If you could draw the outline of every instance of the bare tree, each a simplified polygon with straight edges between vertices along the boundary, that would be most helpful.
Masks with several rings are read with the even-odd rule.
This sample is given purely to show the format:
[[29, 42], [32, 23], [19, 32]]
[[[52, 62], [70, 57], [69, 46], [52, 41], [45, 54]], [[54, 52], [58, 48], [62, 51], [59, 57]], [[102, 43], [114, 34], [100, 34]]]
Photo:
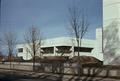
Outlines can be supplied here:
[[[78, 56], [80, 56], [80, 49], [82, 41], [82, 39], [87, 31], [87, 30], [89, 26], [89, 24], [87, 20], [86, 21], [86, 17], [84, 13], [84, 10], [80, 9], [78, 5], [74, 4], [73, 4], [69, 7], [68, 11], [69, 9], [69, 16], [70, 14], [69, 19], [70, 26], [72, 33], [72, 35], [74, 35], [76, 39], [77, 45]], [[82, 65], [80, 63], [80, 57], [79, 59], [78, 62], [79, 60], [79, 64], [80, 66], [78, 67], [82, 67]]]
[[15, 47], [17, 43], [16, 37], [16, 33], [14, 32], [9, 31], [9, 32], [4, 33], [4, 35], [2, 41], [6, 48], [7, 48], [8, 52], [8, 59], [10, 62], [10, 70], [11, 68], [11, 63], [12, 59], [11, 58], [13, 54]]
[[42, 38], [40, 32], [38, 28], [31, 26], [33, 27], [29, 28], [30, 29], [26, 32], [24, 38], [25, 36], [25, 41], [27, 44], [28, 45], [27, 52], [30, 53], [33, 59], [33, 72], [35, 69], [35, 61], [36, 57], [35, 59], [36, 56], [41, 56], [41, 45], [42, 43], [41, 42]]
[[0, 51], [1, 53], [1, 48], [2, 40], [0, 38]]

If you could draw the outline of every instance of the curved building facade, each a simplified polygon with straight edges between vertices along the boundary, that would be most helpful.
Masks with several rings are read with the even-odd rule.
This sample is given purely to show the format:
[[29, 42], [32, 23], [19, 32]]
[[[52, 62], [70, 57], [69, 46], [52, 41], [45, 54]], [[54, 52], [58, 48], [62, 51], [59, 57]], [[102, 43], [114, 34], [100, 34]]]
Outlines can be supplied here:
[[[96, 58], [102, 61], [103, 61], [103, 55], [100, 50], [101, 50], [101, 45], [100, 47], [101, 43], [100, 45], [101, 40], [98, 39], [102, 39], [98, 37], [96, 39], [98, 40], [83, 39], [82, 40], [81, 47], [77, 47], [76, 39], [71, 37], [60, 37], [56, 38], [53, 38], [40, 41], [42, 42], [42, 43], [41, 47], [40, 52], [36, 53], [39, 55], [35, 55], [41, 57], [56, 56], [69, 56], [71, 58], [75, 56], [78, 56], [78, 48], [80, 52], [80, 56], [91, 56]], [[32, 58], [31, 54], [26, 50], [30, 48], [26, 43], [22, 43], [24, 44], [19, 44], [17, 45], [18, 53], [18, 55], [17, 53], [18, 57], [23, 57], [24, 60], [28, 60]], [[99, 35], [101, 35], [101, 31], [100, 30], [102, 29], [98, 29], [96, 30], [97, 36], [98, 36], [102, 37]]]

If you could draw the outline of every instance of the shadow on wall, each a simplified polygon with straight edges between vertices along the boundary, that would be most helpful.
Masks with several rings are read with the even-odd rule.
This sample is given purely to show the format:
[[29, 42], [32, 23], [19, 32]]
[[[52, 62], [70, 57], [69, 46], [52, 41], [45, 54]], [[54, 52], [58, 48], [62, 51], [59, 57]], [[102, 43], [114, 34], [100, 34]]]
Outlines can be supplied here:
[[120, 64], [120, 56], [117, 51], [119, 51], [120, 49], [119, 50], [120, 46], [119, 33], [118, 35], [119, 31], [119, 25], [120, 23], [116, 20], [117, 21], [112, 21], [108, 26], [104, 28], [103, 33], [104, 49], [103, 47], [104, 57], [104, 64], [112, 64], [112, 65], [116, 64]]

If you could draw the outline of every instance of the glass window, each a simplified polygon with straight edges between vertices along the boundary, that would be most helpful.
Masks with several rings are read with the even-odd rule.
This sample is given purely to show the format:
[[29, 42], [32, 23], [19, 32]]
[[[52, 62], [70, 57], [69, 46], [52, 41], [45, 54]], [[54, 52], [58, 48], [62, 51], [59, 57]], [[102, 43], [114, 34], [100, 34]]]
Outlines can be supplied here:
[[23, 52], [23, 48], [19, 48], [18, 51], [19, 52]]

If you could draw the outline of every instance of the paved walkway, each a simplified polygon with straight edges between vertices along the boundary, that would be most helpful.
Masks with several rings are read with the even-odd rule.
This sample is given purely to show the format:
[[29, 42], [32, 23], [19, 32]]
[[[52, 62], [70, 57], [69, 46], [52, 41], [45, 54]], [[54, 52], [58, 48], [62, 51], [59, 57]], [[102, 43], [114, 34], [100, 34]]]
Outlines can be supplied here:
[[8, 70], [0, 69], [0, 81], [120, 81], [120, 79], [109, 78], [95, 77], [91, 77], [83, 76], [79, 78], [77, 76], [67, 75], [54, 74], [48, 73], [42, 73], [32, 72], [18, 71]]

